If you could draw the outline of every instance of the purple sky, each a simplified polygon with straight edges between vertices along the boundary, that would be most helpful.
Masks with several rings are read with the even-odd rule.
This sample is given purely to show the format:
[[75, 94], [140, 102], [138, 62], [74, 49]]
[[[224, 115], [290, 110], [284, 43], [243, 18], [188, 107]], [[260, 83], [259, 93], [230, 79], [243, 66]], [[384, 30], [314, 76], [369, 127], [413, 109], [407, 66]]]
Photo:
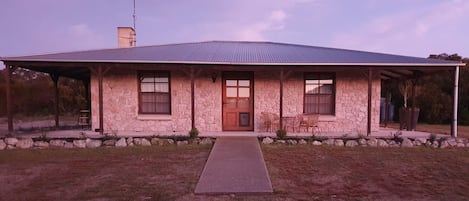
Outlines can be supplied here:
[[[469, 58], [469, 0], [291, 0], [238, 0], [234, 1], [222, 0], [137, 0], [137, 46], [216, 40], [236, 40], [280, 42], [371, 51], [421, 57], [425, 57], [434, 53], [456, 53]], [[117, 47], [116, 26], [132, 26], [132, 0], [0, 0], [0, 56], [14, 56]]]

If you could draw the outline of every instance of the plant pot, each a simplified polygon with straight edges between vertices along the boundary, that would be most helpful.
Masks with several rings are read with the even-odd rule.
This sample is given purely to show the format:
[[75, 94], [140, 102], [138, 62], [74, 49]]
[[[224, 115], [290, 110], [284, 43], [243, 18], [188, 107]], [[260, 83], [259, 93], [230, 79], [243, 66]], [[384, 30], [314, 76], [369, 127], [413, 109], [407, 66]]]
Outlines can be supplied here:
[[412, 110], [411, 108], [400, 108], [399, 113], [400, 130], [401, 130], [405, 129], [409, 131], [417, 129], [416, 128], [416, 126], [418, 121], [419, 113], [419, 108], [415, 108], [414, 115], [412, 121], [411, 120], [412, 114], [411, 116]]

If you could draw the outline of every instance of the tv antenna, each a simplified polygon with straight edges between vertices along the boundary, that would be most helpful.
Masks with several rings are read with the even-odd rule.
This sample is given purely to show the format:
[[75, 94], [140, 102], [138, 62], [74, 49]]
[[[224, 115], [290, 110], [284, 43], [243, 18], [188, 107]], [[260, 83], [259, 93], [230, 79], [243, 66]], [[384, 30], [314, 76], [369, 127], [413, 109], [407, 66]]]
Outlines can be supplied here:
[[133, 24], [134, 34], [133, 38], [134, 46], [136, 46], [136, 0], [133, 0], [133, 16], [132, 14], [133, 20]]

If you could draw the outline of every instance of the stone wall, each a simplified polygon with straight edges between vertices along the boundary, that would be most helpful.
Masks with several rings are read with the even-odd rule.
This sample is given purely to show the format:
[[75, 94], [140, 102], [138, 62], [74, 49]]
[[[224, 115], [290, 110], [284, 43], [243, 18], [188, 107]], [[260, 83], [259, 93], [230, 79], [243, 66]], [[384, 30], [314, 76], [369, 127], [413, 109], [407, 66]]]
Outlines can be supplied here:
[[[157, 132], [171, 132], [186, 131], [190, 130], [191, 124], [190, 82], [187, 76], [182, 71], [172, 71], [170, 76], [171, 80], [171, 115], [138, 115], [138, 85], [137, 70], [127, 69], [113, 69], [111, 72], [107, 73], [103, 80], [104, 124], [104, 128], [105, 132], [140, 131], [160, 133]], [[98, 84], [96, 76], [91, 76], [92, 106], [92, 129], [99, 128], [98, 90]]]
[[[104, 126], [105, 132], [112, 133], [129, 131], [151, 132], [155, 134], [166, 134], [174, 132], [187, 132], [191, 127], [191, 105], [190, 78], [181, 70], [171, 71], [171, 115], [138, 115], [138, 82], [136, 69], [114, 69], [103, 78], [104, 115]], [[353, 70], [336, 72], [336, 116], [322, 116], [319, 126], [318, 131], [323, 132], [366, 133], [367, 119], [367, 82], [366, 71]], [[222, 86], [221, 71], [207, 70], [201, 72], [195, 82], [195, 125], [201, 132], [208, 131], [222, 131]], [[254, 73], [254, 131], [259, 132], [264, 131], [261, 112], [279, 113], [279, 71], [259, 71]], [[295, 72], [290, 74], [284, 83], [283, 111], [285, 116], [294, 116], [303, 113], [303, 100], [304, 80], [302, 72]], [[377, 72], [373, 80], [372, 115], [372, 131], [377, 131], [379, 127], [379, 114], [380, 80]], [[96, 76], [91, 76], [92, 121], [93, 130], [99, 127], [98, 112], [98, 84]], [[217, 74], [217, 80], [213, 82], [211, 77], [213, 73]]]

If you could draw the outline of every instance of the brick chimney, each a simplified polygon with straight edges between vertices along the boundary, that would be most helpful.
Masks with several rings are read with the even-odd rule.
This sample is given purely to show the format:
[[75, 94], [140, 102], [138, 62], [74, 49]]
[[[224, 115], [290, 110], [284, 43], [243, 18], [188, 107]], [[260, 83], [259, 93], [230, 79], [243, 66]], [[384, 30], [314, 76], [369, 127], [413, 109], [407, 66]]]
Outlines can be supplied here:
[[135, 47], [136, 45], [136, 34], [135, 30], [131, 27], [117, 27], [118, 37], [118, 47], [120, 48]]

